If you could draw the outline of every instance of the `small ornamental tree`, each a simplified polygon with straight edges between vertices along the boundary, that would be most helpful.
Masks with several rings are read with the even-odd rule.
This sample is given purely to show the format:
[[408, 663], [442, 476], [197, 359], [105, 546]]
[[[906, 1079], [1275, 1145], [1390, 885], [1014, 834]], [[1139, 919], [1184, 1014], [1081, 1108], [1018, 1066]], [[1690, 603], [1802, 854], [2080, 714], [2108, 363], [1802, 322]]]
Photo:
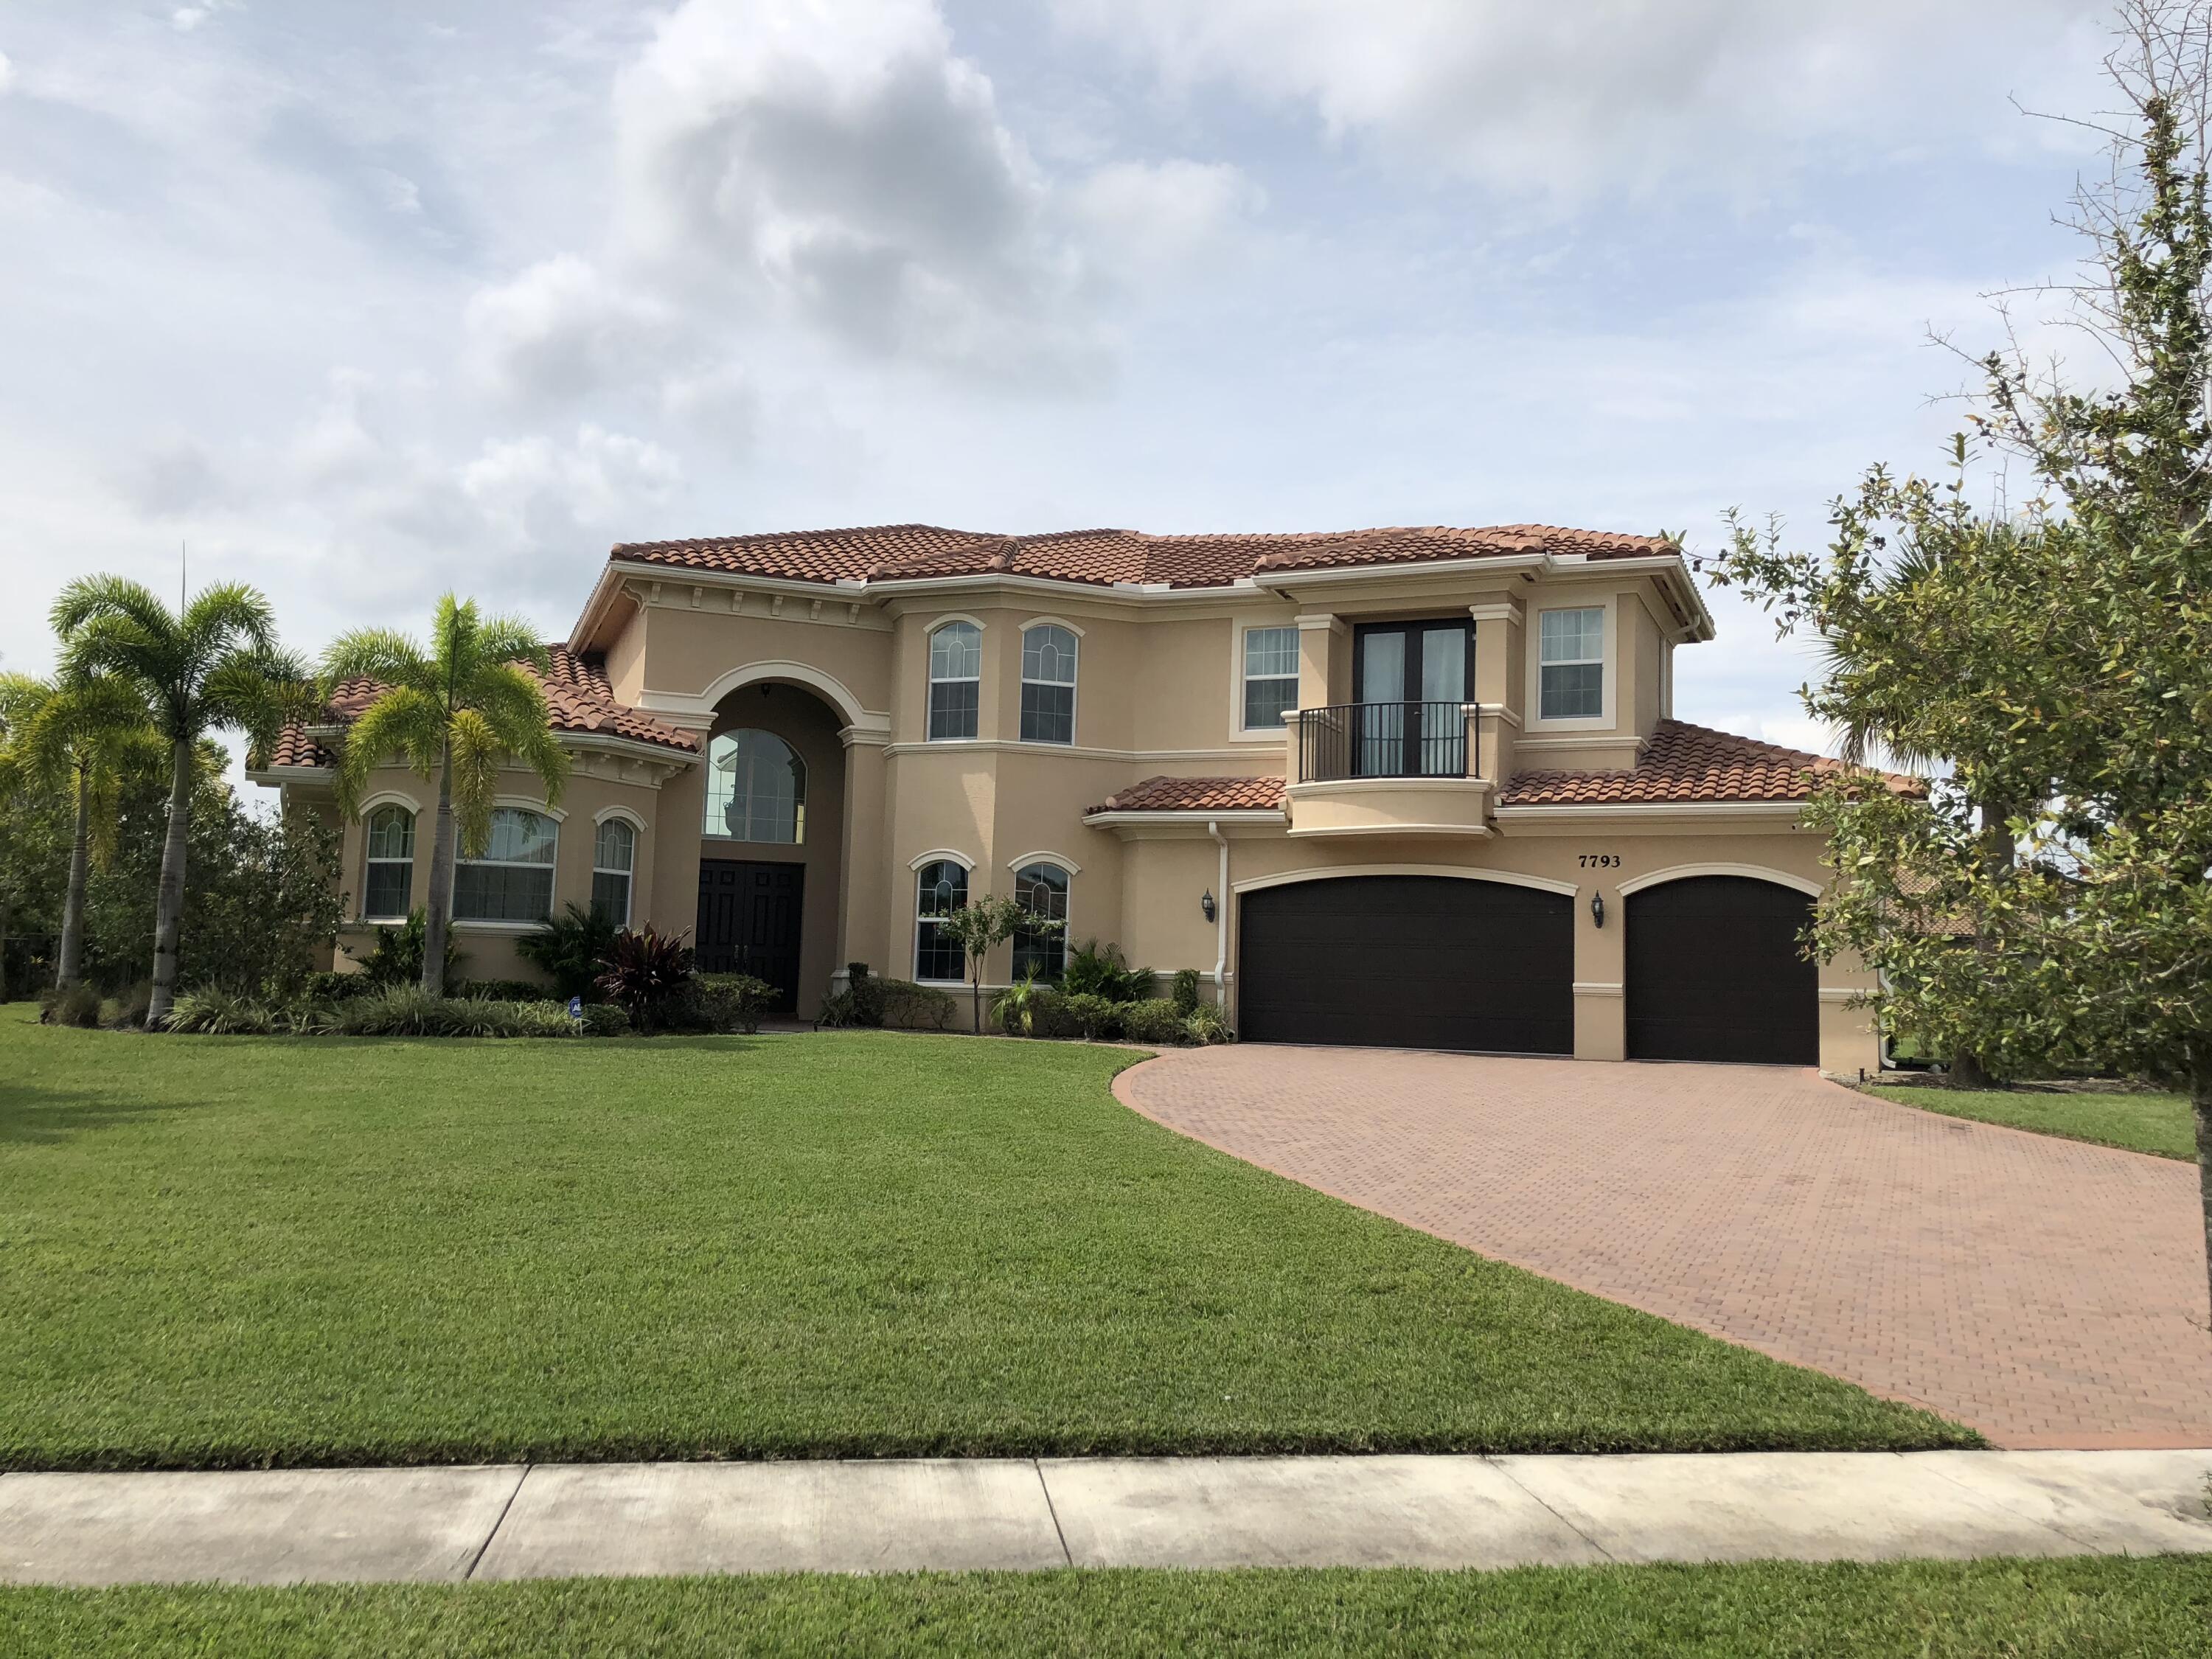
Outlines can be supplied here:
[[[1978, 1056], [1999, 1070], [2056, 1059], [2086, 1061], [2167, 1082], [2192, 1094], [2207, 1243], [2212, 1247], [2212, 295], [2207, 152], [2212, 136], [2212, 4], [2206, 0], [2129, 0], [2111, 71], [2136, 120], [2115, 132], [2112, 181], [2084, 191], [2075, 221], [2093, 245], [2072, 318], [2100, 340], [2122, 376], [2116, 389], [2087, 394], [2011, 350], [1990, 356], [1972, 439], [1957, 443], [1960, 477], [1945, 485], [1875, 471], [1837, 507], [1826, 553], [1798, 554], [1740, 526], [1716, 574], [1829, 647], [1828, 670], [1804, 695], [1814, 715], [1948, 768], [1923, 800], [1847, 775], [1813, 800], [1805, 821], [1828, 837], [1838, 878], [1817, 914], [1813, 945], [1822, 956], [1856, 951], [1881, 975], [1871, 1004], [1881, 1029]], [[2026, 465], [2051, 499], [2004, 518], [1970, 512], [1962, 480], [1974, 443], [1991, 444]]]
[[927, 918], [963, 947], [970, 980], [975, 1031], [982, 1032], [981, 986], [988, 953], [1023, 929], [1042, 934], [1060, 929], [1063, 923], [1036, 915], [1012, 896], [994, 894], [971, 899], [964, 906]]

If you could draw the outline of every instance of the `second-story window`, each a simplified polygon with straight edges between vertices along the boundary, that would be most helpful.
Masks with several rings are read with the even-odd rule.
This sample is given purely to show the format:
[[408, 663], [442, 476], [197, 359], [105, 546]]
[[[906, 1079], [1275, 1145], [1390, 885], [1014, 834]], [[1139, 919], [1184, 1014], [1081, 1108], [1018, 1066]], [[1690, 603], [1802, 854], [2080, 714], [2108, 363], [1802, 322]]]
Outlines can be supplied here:
[[1544, 720], [1597, 720], [1603, 714], [1603, 608], [1594, 607], [1541, 611], [1539, 717]]
[[1243, 635], [1243, 726], [1245, 730], [1258, 731], [1280, 726], [1287, 712], [1298, 706], [1298, 637], [1296, 627], [1249, 628]]
[[977, 737], [980, 705], [981, 630], [970, 623], [954, 621], [942, 624], [930, 635], [927, 736], [929, 740], [969, 739]]
[[1023, 635], [1023, 670], [1021, 692], [1020, 734], [1021, 741], [1072, 744], [1073, 740], [1077, 667], [1077, 638], [1070, 629], [1054, 624], [1039, 624], [1025, 629]]

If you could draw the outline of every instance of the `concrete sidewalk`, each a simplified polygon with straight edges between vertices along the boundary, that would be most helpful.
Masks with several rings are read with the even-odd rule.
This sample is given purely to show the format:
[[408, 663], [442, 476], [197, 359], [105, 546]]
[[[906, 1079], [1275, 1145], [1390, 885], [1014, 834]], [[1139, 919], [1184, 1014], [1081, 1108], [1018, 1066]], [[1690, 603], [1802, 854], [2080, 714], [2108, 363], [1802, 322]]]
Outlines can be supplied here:
[[2212, 1552], [2211, 1451], [2172, 1451], [902, 1461], [568, 1465], [356, 1470], [0, 1475], [0, 1581], [88, 1584], [138, 1582], [461, 1581], [577, 1576], [1139, 1566], [1495, 1567], [1623, 1562]]

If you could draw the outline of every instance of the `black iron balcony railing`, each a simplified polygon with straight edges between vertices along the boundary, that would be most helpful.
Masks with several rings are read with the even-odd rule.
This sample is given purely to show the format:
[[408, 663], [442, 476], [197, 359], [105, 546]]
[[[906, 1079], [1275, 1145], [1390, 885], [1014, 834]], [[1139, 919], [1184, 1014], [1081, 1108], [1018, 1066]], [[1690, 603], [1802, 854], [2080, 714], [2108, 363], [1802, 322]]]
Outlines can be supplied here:
[[1456, 701], [1376, 702], [1330, 706], [1298, 711], [1299, 781], [1312, 782], [1369, 777], [1468, 777], [1467, 705]]

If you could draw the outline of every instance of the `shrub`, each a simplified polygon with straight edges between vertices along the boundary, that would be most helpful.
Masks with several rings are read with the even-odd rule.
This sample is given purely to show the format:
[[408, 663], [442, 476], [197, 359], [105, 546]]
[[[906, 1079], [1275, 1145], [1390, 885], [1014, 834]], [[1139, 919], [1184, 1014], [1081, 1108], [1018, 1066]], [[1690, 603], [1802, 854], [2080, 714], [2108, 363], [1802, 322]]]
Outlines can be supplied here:
[[779, 997], [776, 988], [754, 976], [739, 974], [714, 974], [696, 976], [691, 995], [697, 1023], [705, 1029], [720, 1033], [757, 1033], [763, 1012]]
[[[398, 927], [375, 929], [375, 944], [367, 956], [360, 957], [362, 973], [377, 988], [420, 984], [426, 949], [426, 921], [424, 913], [417, 908]], [[456, 947], [453, 933], [449, 930], [447, 941], [444, 982], [457, 983], [462, 956]]]
[[1109, 1039], [1121, 1036], [1121, 1006], [1093, 993], [1077, 993], [1060, 996], [1060, 1010], [1075, 1033], [1086, 1040]]
[[580, 994], [573, 991], [556, 994], [544, 982], [518, 980], [462, 980], [450, 986], [448, 994], [455, 998], [506, 1002], [541, 1002], [553, 1000], [564, 1005], [570, 996]]
[[204, 988], [178, 996], [165, 1023], [169, 1031], [211, 1035], [266, 1035], [276, 1028], [276, 1019], [270, 1009], [260, 1003], [217, 988]]
[[1122, 1036], [1130, 1042], [1162, 1046], [1178, 1046], [1188, 1040], [1186, 1020], [1171, 999], [1151, 998], [1118, 1006]]
[[1047, 1035], [1037, 1029], [1037, 1015], [1042, 1000], [1053, 995], [1049, 987], [1041, 983], [1032, 970], [1020, 981], [1002, 990], [992, 1003], [992, 1013], [1002, 1031], [1011, 1036], [1034, 1036]]
[[950, 1030], [957, 1006], [951, 994], [903, 980], [879, 979], [873, 981], [879, 988], [883, 1000], [882, 1024], [896, 1029]]
[[857, 962], [848, 963], [848, 987], [854, 1018], [853, 1023], [864, 1026], [880, 1027], [884, 1022], [884, 981], [871, 975], [868, 963]]
[[1186, 968], [1176, 972], [1172, 981], [1171, 1000], [1178, 1014], [1186, 1019], [1199, 1007], [1200, 1000], [1200, 976], [1195, 969]]
[[307, 1004], [330, 1005], [373, 993], [381, 988], [365, 973], [326, 971], [310, 974], [303, 983], [301, 1000]]
[[503, 1002], [476, 999], [431, 997], [416, 987], [398, 987], [340, 1004], [318, 1020], [314, 1029], [333, 1034], [362, 1036], [408, 1036], [498, 1038], [572, 1036], [577, 1028], [562, 1005], [553, 1001]]
[[65, 992], [49, 989], [40, 998], [40, 1018], [41, 1023], [90, 1029], [101, 1024], [103, 1000], [96, 988], [82, 980]]
[[1073, 995], [1097, 995], [1113, 1004], [1139, 1000], [1150, 995], [1156, 978], [1150, 969], [1129, 967], [1119, 946], [1110, 943], [1102, 945], [1094, 939], [1081, 942], [1070, 955], [1060, 984], [1061, 991]]
[[626, 1010], [635, 1030], [649, 1034], [681, 1018], [691, 996], [695, 952], [679, 936], [661, 934], [649, 924], [641, 930], [620, 932], [610, 945], [598, 984], [604, 995]]
[[624, 1036], [631, 1034], [632, 1030], [627, 1012], [617, 1006], [602, 1002], [589, 1002], [583, 1006], [581, 1015], [581, 1035], [593, 1037]]
[[102, 1022], [114, 1029], [143, 1029], [150, 1006], [151, 995], [151, 980], [142, 980], [126, 988], [105, 1010]]
[[853, 992], [848, 990], [827, 994], [814, 1022], [817, 1029], [849, 1029], [861, 1024]]
[[1185, 1018], [1185, 1027], [1189, 1041], [1200, 1045], [1224, 1043], [1234, 1040], [1220, 1006], [1213, 1004], [1201, 1004]]
[[[588, 1001], [598, 998], [597, 981], [620, 930], [613, 922], [572, 902], [558, 918], [550, 920], [518, 943], [518, 954], [551, 978], [554, 994], [562, 1000], [578, 996]], [[545, 994], [542, 987], [533, 989], [539, 998]]]

